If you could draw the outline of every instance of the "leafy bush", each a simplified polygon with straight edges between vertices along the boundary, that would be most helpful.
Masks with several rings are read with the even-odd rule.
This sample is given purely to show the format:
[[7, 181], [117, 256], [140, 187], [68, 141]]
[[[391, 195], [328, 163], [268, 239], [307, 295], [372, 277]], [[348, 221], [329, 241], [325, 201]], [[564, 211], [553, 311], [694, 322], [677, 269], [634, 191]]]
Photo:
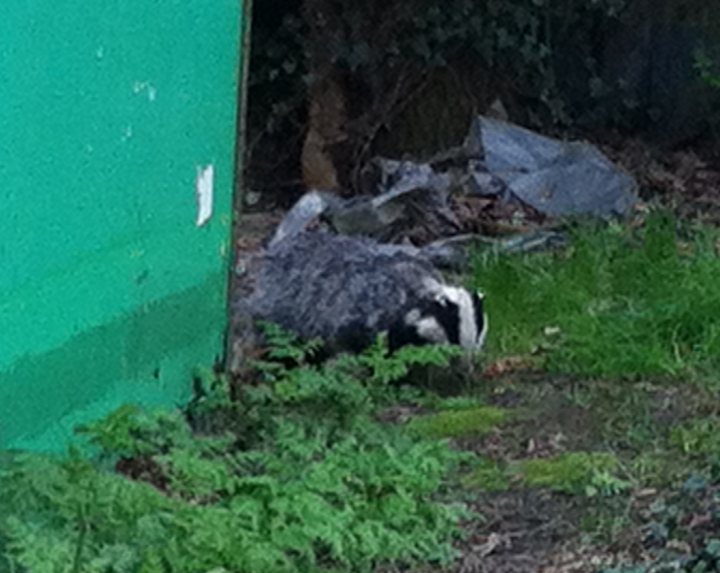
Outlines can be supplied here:
[[[465, 135], [471, 114], [488, 108], [494, 98], [501, 97], [510, 110], [514, 120], [528, 126], [567, 125], [583, 120], [627, 125], [647, 119], [644, 106], [619, 78], [603, 69], [605, 44], [625, 18], [637, 18], [628, 0], [589, 0], [561, 3], [542, 0], [417, 0], [400, 2], [321, 0], [255, 4], [249, 95], [249, 173], [255, 189], [296, 185], [303, 138], [308, 119], [308, 86], [332, 68], [346, 95], [344, 106], [348, 119], [335, 127], [343, 131], [338, 159], [355, 171], [375, 153], [431, 152], [456, 143]], [[354, 177], [348, 184], [363, 187]], [[322, 12], [323, 18], [307, 17]]]
[[[385, 95], [394, 93], [395, 83], [409, 70], [429, 70], [446, 67], [454, 61], [473, 61], [473, 67], [501, 71], [537, 113], [558, 122], [570, 120], [560, 89], [567, 57], [574, 58], [584, 66], [587, 96], [597, 91], [598, 78], [595, 58], [599, 32], [612, 28], [628, 7], [628, 0], [589, 0], [568, 5], [560, 5], [542, 0], [490, 0], [479, 2], [471, 0], [426, 0], [389, 4], [374, 0], [362, 3], [352, 3], [329, 0], [322, 5], [328, 10], [333, 63], [353, 77], [353, 84], [365, 86], [366, 90], [357, 90], [358, 97], [371, 96], [366, 103], [378, 105]], [[297, 94], [308, 74], [308, 69], [301, 55], [310, 53], [314, 38], [303, 20], [299, 3], [287, 3], [281, 20], [276, 5], [258, 9], [261, 14], [255, 27], [256, 34], [251, 88], [259, 94], [285, 96], [282, 100], [272, 100], [278, 114], [267, 110], [257, 117], [258, 128], [264, 120], [267, 132], [275, 128], [278, 120], [292, 115], [292, 109], [299, 104]]]
[[705, 51], [698, 51], [695, 56], [695, 68], [699, 74], [702, 81], [711, 87], [716, 89], [720, 89], [720, 71], [712, 58]]
[[[443, 363], [451, 351], [440, 348], [407, 350], [390, 358], [381, 342], [364, 354], [321, 367], [289, 367], [273, 361], [263, 364], [270, 381], [242, 389], [240, 400], [230, 401], [228, 382], [222, 378], [206, 379], [204, 396], [191, 404], [188, 420], [197, 420], [219, 411], [228, 423], [200, 436], [180, 414], [153, 414], [126, 407], [81, 431], [104, 454], [94, 462], [75, 453], [65, 460], [26, 455], [0, 474], [0, 553], [11, 568], [39, 572], [192, 572], [218, 570], [245, 572], [368, 571], [382, 563], [445, 562], [453, 557], [451, 543], [464, 509], [437, 499], [444, 479], [460, 458], [445, 443], [422, 438], [375, 422], [372, 413], [395, 392], [386, 385], [414, 363]], [[134, 480], [102, 469], [108, 460], [118, 460], [125, 469], [140, 465], [152, 468]], [[290, 337], [272, 353], [304, 363], [304, 350]]]

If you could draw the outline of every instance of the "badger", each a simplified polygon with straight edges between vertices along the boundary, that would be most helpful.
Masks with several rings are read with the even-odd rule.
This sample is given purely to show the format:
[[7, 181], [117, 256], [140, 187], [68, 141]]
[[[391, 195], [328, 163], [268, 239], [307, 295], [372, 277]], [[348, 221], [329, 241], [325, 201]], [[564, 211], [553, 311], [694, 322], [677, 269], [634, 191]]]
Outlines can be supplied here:
[[429, 261], [411, 254], [401, 246], [378, 243], [372, 239], [339, 235], [323, 230], [307, 230], [270, 245], [263, 257], [255, 278], [254, 290], [244, 305], [254, 320], [274, 323], [303, 339], [323, 339], [325, 356], [348, 352], [361, 352], [373, 343], [379, 333], [386, 333], [391, 353], [406, 345], [446, 344], [460, 346], [469, 351], [482, 349], [488, 329], [483, 293], [448, 284]]

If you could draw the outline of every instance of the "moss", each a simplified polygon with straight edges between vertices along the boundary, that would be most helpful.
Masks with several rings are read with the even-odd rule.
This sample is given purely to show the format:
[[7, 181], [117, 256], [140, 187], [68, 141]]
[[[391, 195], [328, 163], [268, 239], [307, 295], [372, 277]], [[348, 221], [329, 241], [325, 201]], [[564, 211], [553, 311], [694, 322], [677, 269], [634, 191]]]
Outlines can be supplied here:
[[613, 455], [600, 453], [576, 452], [562, 454], [554, 458], [525, 460], [517, 464], [516, 470], [521, 476], [524, 483], [532, 487], [545, 487], [555, 491], [573, 494], [583, 493], [592, 486], [596, 476], [600, 474], [612, 474], [619, 464]]
[[411, 429], [426, 437], [437, 438], [456, 438], [468, 436], [477, 436], [486, 434], [495, 427], [505, 421], [507, 417], [507, 411], [498, 408], [486, 406], [460, 410], [447, 410], [415, 419], [410, 424]]
[[497, 463], [487, 459], [482, 459], [474, 470], [462, 478], [462, 486], [468, 489], [477, 489], [490, 492], [497, 492], [506, 491], [509, 487], [509, 481], [505, 471]]

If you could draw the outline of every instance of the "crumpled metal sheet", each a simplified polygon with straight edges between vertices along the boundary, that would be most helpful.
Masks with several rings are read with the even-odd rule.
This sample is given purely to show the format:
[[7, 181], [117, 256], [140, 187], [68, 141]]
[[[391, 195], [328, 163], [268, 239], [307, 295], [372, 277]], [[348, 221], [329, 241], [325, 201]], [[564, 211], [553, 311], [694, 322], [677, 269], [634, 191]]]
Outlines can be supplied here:
[[307, 228], [309, 224], [318, 218], [331, 206], [342, 202], [342, 199], [330, 193], [313, 190], [302, 196], [285, 216], [273, 236], [269, 243], [270, 248], [287, 237], [295, 235]]
[[637, 185], [634, 179], [611, 162], [595, 147], [587, 143], [562, 141], [544, 136], [510, 123], [481, 116], [474, 121], [467, 144], [481, 147], [484, 155], [484, 164], [490, 174], [502, 180], [515, 197], [542, 213], [551, 216], [576, 215], [591, 215], [605, 218], [626, 215], [638, 201]]

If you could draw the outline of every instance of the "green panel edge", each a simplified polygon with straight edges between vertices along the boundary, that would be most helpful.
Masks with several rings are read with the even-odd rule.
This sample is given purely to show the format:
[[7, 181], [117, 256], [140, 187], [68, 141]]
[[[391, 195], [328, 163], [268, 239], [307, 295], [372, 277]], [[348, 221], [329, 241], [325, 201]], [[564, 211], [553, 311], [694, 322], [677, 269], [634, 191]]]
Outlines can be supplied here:
[[[78, 425], [98, 418], [126, 403], [134, 403], [149, 407], [170, 407], [183, 405], [190, 396], [193, 371], [221, 358], [224, 334], [217, 326], [225, 323], [225, 291], [217, 285], [224, 285], [226, 273], [219, 273], [208, 277], [205, 283], [142, 307], [124, 317], [79, 334], [57, 349], [18, 361], [10, 371], [0, 374], [0, 403], [17, 406], [6, 411], [0, 423], [0, 442], [8, 449], [62, 452], [74, 437], [74, 428]], [[72, 388], [57, 382], [74, 378], [76, 382]], [[28, 399], [28, 388], [40, 399]], [[181, 323], [177, 318], [179, 311], [185, 314]], [[55, 420], [49, 426], [43, 420]]]
[[[14, 278], [10, 267], [10, 289], [0, 293], [0, 347], [0, 400], [0, 462], [13, 450], [27, 450], [62, 453], [75, 438], [75, 426], [99, 418], [126, 402], [165, 408], [183, 405], [190, 396], [193, 370], [210, 366], [222, 358], [227, 322], [227, 293], [231, 231], [232, 162], [235, 140], [224, 137], [235, 134], [235, 121], [245, 109], [236, 109], [238, 92], [244, 95], [245, 83], [238, 84], [244, 32], [250, 12], [241, 0], [223, 0], [211, 6], [195, 0], [182, 17], [186, 27], [205, 10], [200, 20], [219, 22], [218, 17], [234, 14], [236, 23], [221, 22], [222, 34], [215, 34], [210, 50], [225, 46], [233, 52], [214, 61], [213, 79], [229, 72], [217, 85], [205, 83], [200, 91], [180, 91], [163, 112], [182, 119], [168, 129], [142, 132], [136, 139], [145, 147], [133, 146], [118, 164], [108, 165], [106, 179], [117, 189], [149, 175], [159, 184], [155, 205], [163, 196], [184, 202], [165, 211], [148, 211], [146, 183], [128, 194], [129, 212], [108, 211], [108, 216], [150, 214], [140, 222], [141, 237], [136, 230], [90, 250], [76, 250], [70, 262], [35, 276], [25, 273], [25, 283]], [[215, 163], [217, 171], [213, 220], [202, 229], [187, 228], [188, 215], [194, 210], [182, 196], [193, 184], [186, 170], [189, 150], [200, 164]], [[150, 7], [139, 0], [131, 0], [128, 5], [96, 6], [90, 12], [126, 11], [126, 15], [172, 8], [183, 13], [185, 4], [164, 0]], [[186, 144], [179, 162], [166, 153], [162, 135], [183, 133], [189, 140], [206, 129], [192, 151]], [[196, 70], [205, 81], [211, 77], [200, 69], [200, 50], [188, 76], [175, 76], [173, 71], [163, 71], [165, 80], [180, 81], [183, 90]], [[35, 201], [28, 196], [24, 203], [41, 215], [54, 214], [52, 200]], [[30, 170], [20, 188], [9, 188], [10, 198], [14, 198], [36, 178], [43, 181], [43, 169]], [[176, 33], [180, 55], [204, 41]], [[73, 5], [58, 4], [50, 20], [71, 9], [81, 19]], [[130, 165], [137, 169], [121, 182], [117, 171]], [[142, 29], [128, 25], [129, 36], [139, 40]], [[28, 244], [41, 225], [34, 225], [35, 229], [17, 228], [18, 233], [29, 231]], [[197, 117], [181, 113], [201, 102]], [[144, 70], [143, 44], [134, 54]], [[76, 153], [71, 138], [61, 153]], [[3, 142], [12, 156], [13, 133]], [[38, 53], [53, 51], [50, 46], [37, 44]], [[60, 328], [64, 312], [73, 320]], [[72, 33], [52, 40], [71, 41]], [[226, 31], [240, 24], [233, 38]], [[54, 338], [43, 336], [49, 324]], [[16, 165], [33, 164], [30, 156]], [[113, 27], [105, 17], [104, 32]], [[138, 117], [135, 107], [128, 107], [131, 116]], [[9, 243], [0, 246], [0, 260]], [[162, 116], [151, 115], [148, 126]], [[162, 160], [153, 167], [151, 157]], [[32, 6], [53, 7], [51, 2]], [[205, 100], [192, 99], [204, 92]], [[128, 251], [135, 260], [127, 263]], [[44, 178], [45, 185], [57, 184]]]

